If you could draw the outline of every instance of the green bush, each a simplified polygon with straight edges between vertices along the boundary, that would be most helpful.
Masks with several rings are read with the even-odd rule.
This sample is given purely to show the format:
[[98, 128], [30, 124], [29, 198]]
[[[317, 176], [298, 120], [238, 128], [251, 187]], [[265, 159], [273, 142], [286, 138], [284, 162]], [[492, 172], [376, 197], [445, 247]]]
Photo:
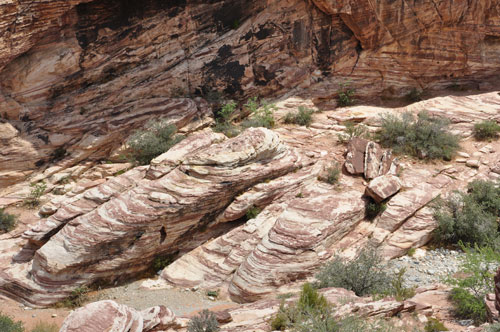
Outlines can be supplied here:
[[381, 257], [373, 250], [369, 250], [363, 249], [357, 257], [351, 261], [347, 261], [337, 256], [330, 262], [325, 265], [316, 276], [317, 280], [317, 288], [335, 287], [339, 287], [354, 291], [356, 295], [361, 296], [373, 294], [390, 292], [392, 278], [383, 269]]
[[201, 311], [198, 315], [194, 317], [189, 321], [187, 331], [190, 332], [214, 332], [219, 331], [219, 324], [216, 318], [215, 314], [206, 309]]
[[59, 330], [59, 329], [56, 324], [52, 324], [41, 322], [40, 322], [30, 331], [33, 332], [58, 332]]
[[449, 121], [445, 118], [429, 116], [427, 112], [420, 112], [416, 119], [411, 112], [406, 112], [400, 117], [390, 114], [381, 115], [381, 129], [377, 131], [375, 137], [383, 146], [391, 148], [397, 153], [405, 153], [423, 159], [441, 159], [450, 160], [459, 148], [459, 137], [448, 132]]
[[484, 332], [500, 332], [500, 323], [495, 323], [493, 324], [492, 324], [488, 326], [484, 329]]
[[246, 211], [246, 216], [247, 220], [253, 219], [256, 218], [261, 211], [261, 209], [253, 205]]
[[498, 136], [500, 132], [500, 125], [498, 125], [496, 121], [488, 120], [486, 120], [481, 122], [474, 125], [473, 133], [475, 138], [479, 140], [485, 140], [492, 139], [498, 137]]
[[422, 100], [422, 91], [415, 88], [412, 88], [405, 97], [406, 97], [407, 101], [412, 102], [418, 102]]
[[448, 330], [444, 325], [444, 324], [437, 319], [430, 317], [425, 326], [425, 332], [435, 332], [448, 331]]
[[398, 301], [402, 301], [412, 297], [416, 294], [414, 288], [408, 288], [404, 286], [404, 276], [406, 272], [406, 268], [404, 267], [398, 271], [394, 277], [391, 282], [391, 287], [388, 294], [393, 295]]
[[287, 113], [283, 121], [287, 124], [296, 124], [302, 126], [308, 126], [311, 124], [312, 120], [312, 115], [314, 112], [314, 110], [303, 107], [305, 106], [300, 106], [297, 112], [291, 112]]
[[253, 127], [264, 127], [270, 129], [275, 126], [275, 120], [273, 114], [277, 107], [273, 104], [257, 102], [257, 98], [252, 98], [243, 106], [250, 111], [250, 117], [242, 122], [242, 127], [246, 128]]
[[450, 298], [454, 306], [455, 314], [459, 317], [465, 319], [473, 319], [477, 325], [486, 321], [487, 313], [484, 298], [486, 294], [494, 292], [494, 276], [500, 262], [500, 253], [490, 247], [466, 247], [462, 245], [465, 255], [461, 259], [460, 271], [466, 277], [448, 278], [447, 282], [454, 287], [451, 292]]
[[434, 204], [434, 218], [438, 222], [438, 226], [435, 232], [435, 238], [438, 242], [455, 244], [460, 241], [467, 244], [473, 245], [477, 244], [481, 246], [488, 245], [498, 247], [500, 243], [499, 238], [497, 218], [500, 216], [500, 186], [490, 181], [476, 180], [468, 184], [468, 193], [458, 192], [454, 192], [451, 197], [446, 200], [440, 199], [436, 200]]
[[353, 122], [349, 121], [344, 124], [346, 128], [344, 133], [341, 133], [337, 135], [338, 139], [340, 143], [345, 144], [349, 142], [352, 139], [356, 137], [364, 138], [368, 139], [370, 138], [370, 134], [367, 127], [363, 124], [356, 124]]
[[148, 122], [143, 130], [138, 130], [128, 139], [127, 144], [129, 148], [131, 159], [141, 165], [147, 165], [156, 157], [169, 150], [173, 146], [182, 140], [185, 137], [181, 135], [175, 135], [177, 128], [163, 119], [159, 121], [152, 121]]
[[365, 216], [368, 220], [372, 220], [376, 218], [377, 216], [385, 211], [387, 207], [385, 203], [379, 203], [370, 198], [365, 208]]
[[32, 188], [29, 195], [24, 201], [23, 203], [30, 208], [34, 208], [40, 205], [40, 199], [43, 194], [44, 194], [47, 187], [47, 186], [44, 181], [37, 183], [31, 183], [30, 186]]
[[0, 331], [5, 332], [24, 332], [24, 328], [22, 322], [15, 322], [8, 316], [0, 313]]
[[16, 224], [16, 218], [15, 216], [4, 211], [4, 209], [0, 208], [0, 231], [5, 232], [9, 232], [15, 228]]
[[339, 83], [339, 89], [337, 90], [338, 98], [338, 103], [340, 107], [348, 106], [353, 104], [355, 100], [354, 97], [355, 93], [355, 89], [351, 88], [350, 87], [350, 82], [341, 82], [343, 83]]

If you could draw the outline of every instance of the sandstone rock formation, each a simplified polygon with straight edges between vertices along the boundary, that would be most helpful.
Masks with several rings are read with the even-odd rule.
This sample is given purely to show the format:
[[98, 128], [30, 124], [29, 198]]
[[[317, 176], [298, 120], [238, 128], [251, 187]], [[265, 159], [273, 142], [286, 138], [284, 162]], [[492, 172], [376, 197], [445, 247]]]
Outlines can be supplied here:
[[374, 178], [369, 184], [366, 188], [365, 193], [379, 203], [391, 196], [397, 193], [401, 188], [401, 182], [397, 176], [391, 175], [384, 175]]
[[185, 322], [175, 317], [171, 310], [162, 306], [153, 307], [142, 311], [138, 311], [132, 308], [122, 305], [109, 300], [91, 303], [72, 312], [65, 320], [59, 332], [94, 332], [99, 331], [122, 332], [142, 332], [166, 330], [172, 328], [176, 329], [185, 326]]
[[174, 112], [180, 118], [206, 117], [206, 108], [201, 101], [176, 97], [212, 96], [215, 90], [241, 100], [252, 95], [277, 96], [294, 91], [299, 94], [312, 96], [316, 101], [332, 101], [337, 94], [339, 84], [348, 78], [359, 96], [399, 97], [413, 90], [468, 86], [487, 88], [487, 79], [498, 77], [499, 71], [500, 10], [496, 1], [482, 0], [471, 2], [446, 0], [436, 3], [429, 1], [407, 3], [389, 0], [379, 1], [375, 9], [369, 1], [286, 0], [185, 1], [167, 1], [57, 0], [28, 3], [21, 1], [5, 1], [0, 4], [0, 93], [1, 124], [0, 186], [19, 182], [41, 167], [47, 167], [53, 158], [65, 151], [68, 155], [57, 164], [64, 169], [86, 159], [97, 160], [109, 157], [132, 129], [141, 126], [148, 118]]
[[[74, 197], [47, 219], [43, 219], [23, 235], [28, 241], [23, 250], [13, 258], [22, 265], [15, 265], [5, 271], [0, 291], [11, 296], [35, 305], [44, 305], [52, 303], [63, 297], [75, 286], [95, 282], [112, 282], [125, 279], [147, 269], [155, 257], [195, 248], [218, 229], [203, 232], [204, 228], [212, 226], [215, 218], [232, 200], [237, 194], [256, 184], [285, 174], [304, 164], [295, 151], [281, 142], [277, 134], [269, 130], [260, 128], [247, 130], [238, 137], [217, 143], [221, 137], [208, 132], [197, 136], [202, 142], [184, 150], [183, 144], [159, 160], [171, 160], [170, 156], [181, 156], [183, 151], [193, 152], [183, 157], [179, 166], [169, 170], [153, 166], [154, 174], [165, 174], [151, 181], [145, 177], [147, 167], [139, 167]], [[218, 232], [233, 227], [224, 222]], [[18, 272], [21, 267], [24, 273]]]

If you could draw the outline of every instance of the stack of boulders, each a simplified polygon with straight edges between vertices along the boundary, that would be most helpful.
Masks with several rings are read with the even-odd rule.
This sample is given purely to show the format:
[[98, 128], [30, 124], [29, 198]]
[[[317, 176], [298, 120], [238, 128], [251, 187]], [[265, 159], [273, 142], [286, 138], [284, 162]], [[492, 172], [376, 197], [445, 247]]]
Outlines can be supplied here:
[[353, 175], [363, 175], [366, 180], [370, 181], [366, 188], [366, 194], [374, 199], [377, 203], [381, 202], [395, 194], [401, 189], [401, 182], [396, 175], [397, 171], [397, 161], [393, 156], [391, 150], [383, 150], [379, 144], [362, 138], [355, 137], [349, 143], [347, 147], [345, 166], [346, 171]]

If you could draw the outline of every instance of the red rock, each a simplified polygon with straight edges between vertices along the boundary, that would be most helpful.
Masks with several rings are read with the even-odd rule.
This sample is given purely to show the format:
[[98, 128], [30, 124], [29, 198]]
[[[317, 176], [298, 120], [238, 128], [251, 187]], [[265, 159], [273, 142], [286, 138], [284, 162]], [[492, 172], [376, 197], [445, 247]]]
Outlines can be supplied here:
[[365, 154], [369, 141], [359, 138], [353, 138], [348, 144], [345, 165], [347, 172], [354, 175], [364, 174], [365, 166]]
[[379, 203], [397, 193], [401, 188], [401, 183], [400, 179], [396, 176], [392, 175], [384, 175], [376, 178], [372, 180], [366, 188], [366, 194], [373, 198], [377, 202]]

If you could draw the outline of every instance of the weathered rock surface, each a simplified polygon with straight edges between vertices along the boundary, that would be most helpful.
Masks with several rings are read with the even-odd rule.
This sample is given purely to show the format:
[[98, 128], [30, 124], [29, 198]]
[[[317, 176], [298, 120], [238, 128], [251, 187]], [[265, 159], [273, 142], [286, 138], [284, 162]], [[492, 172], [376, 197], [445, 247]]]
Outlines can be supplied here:
[[175, 317], [171, 310], [162, 306], [153, 307], [142, 311], [138, 311], [132, 308], [122, 305], [110, 300], [91, 303], [72, 312], [65, 320], [59, 332], [95, 332], [99, 331], [120, 332], [140, 332], [157, 331], [172, 328], [176, 329], [185, 326], [185, 322]]
[[20, 182], [33, 172], [50, 163], [51, 157], [57, 149], [65, 149], [69, 155], [59, 163], [63, 169], [86, 159], [97, 160], [108, 157], [131, 131], [152, 117], [174, 113], [180, 118], [198, 118], [198, 125], [205, 123], [206, 107], [198, 100], [172, 98], [190, 95], [206, 95], [213, 91], [221, 91], [235, 97], [282, 95], [294, 89], [299, 94], [311, 95], [315, 100], [334, 100], [339, 84], [349, 77], [359, 96], [399, 97], [413, 89], [431, 89], [462, 85], [485, 87], [489, 78], [496, 78], [499, 73], [500, 9], [494, 0], [478, 0], [473, 3], [448, 0], [436, 4], [429, 1], [406, 3], [384, 0], [374, 8], [369, 1], [275, 0], [188, 2], [86, 0], [56, 1], [27, 2], [5, 0], [0, 5], [0, 107], [5, 123], [0, 124], [0, 133], [8, 132], [9, 138], [0, 140], [0, 186]]
[[401, 188], [401, 182], [397, 176], [392, 175], [388, 174], [390, 175], [385, 175], [377, 177], [370, 182], [366, 189], [365, 193], [371, 197], [377, 202], [379, 203], [391, 196], [397, 193]]
[[391, 171], [394, 172], [397, 166], [390, 150], [383, 150], [379, 144], [359, 137], [355, 137], [350, 140], [347, 146], [344, 166], [348, 173], [354, 175], [364, 175], [365, 179], [370, 180], [386, 174]]
[[[136, 168], [79, 195], [49, 218], [42, 220], [24, 234], [29, 243], [16, 257], [19, 261], [28, 262], [22, 265], [27, 274], [19, 274], [19, 265], [6, 270], [0, 288], [1, 292], [35, 305], [44, 305], [52, 303], [65, 296], [70, 289], [81, 284], [89, 284], [97, 280], [109, 282], [125, 279], [147, 269], [156, 256], [170, 254], [183, 250], [190, 250], [207, 240], [196, 236], [204, 228], [213, 224], [216, 215], [222, 212], [237, 194], [260, 182], [284, 175], [302, 165], [298, 155], [281, 142], [277, 134], [267, 129], [260, 128], [247, 130], [238, 137], [202, 148], [186, 156], [180, 165], [156, 180], [145, 179], [146, 167]], [[14, 284], [23, 289], [22, 293], [14, 289]]]

